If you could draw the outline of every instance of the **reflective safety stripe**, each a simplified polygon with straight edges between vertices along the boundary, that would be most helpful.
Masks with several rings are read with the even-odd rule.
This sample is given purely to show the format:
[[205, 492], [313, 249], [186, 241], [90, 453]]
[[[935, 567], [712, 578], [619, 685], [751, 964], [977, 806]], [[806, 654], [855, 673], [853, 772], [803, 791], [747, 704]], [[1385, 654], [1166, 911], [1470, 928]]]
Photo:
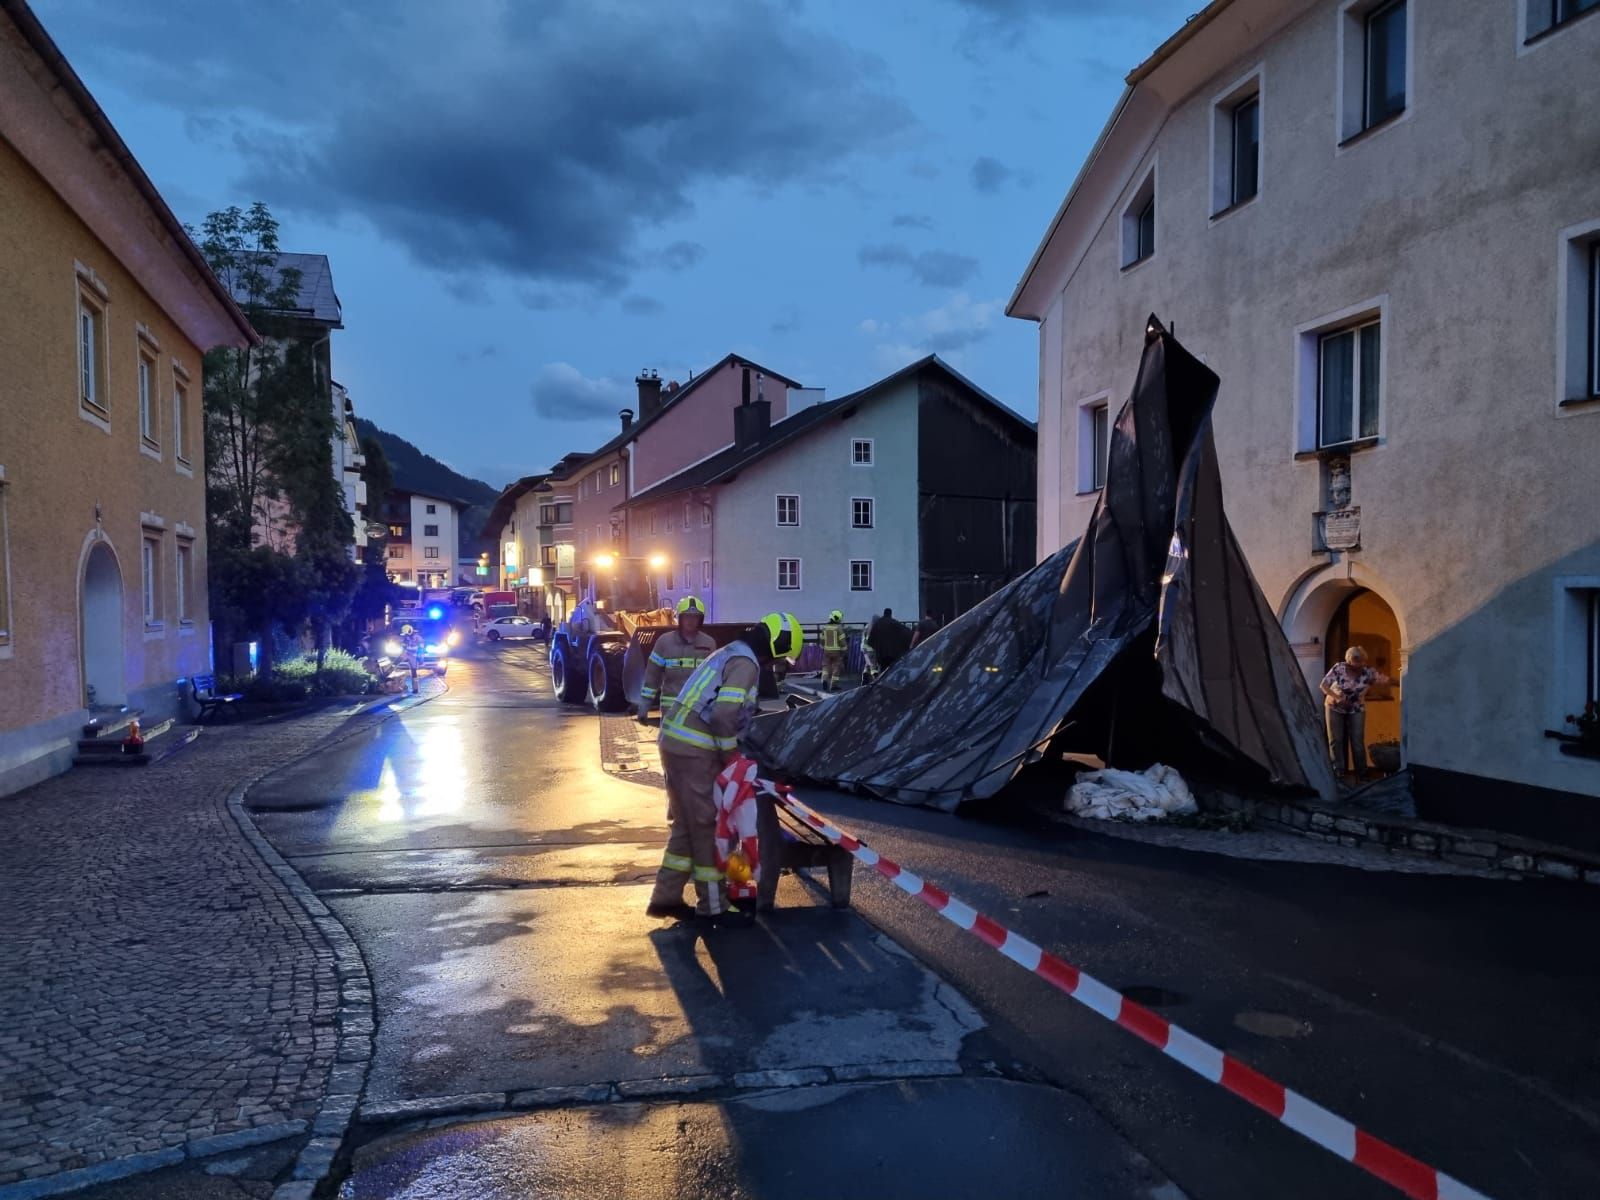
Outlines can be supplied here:
[[706, 866], [697, 864], [692, 867], [692, 876], [695, 881], [704, 882], [720, 882], [724, 876], [722, 870], [715, 866]]
[[654, 698], [659, 694], [657, 689], [647, 686], [641, 687], [641, 696], [647, 698]]
[[665, 705], [675, 704], [678, 698], [676, 694], [668, 694], [663, 696], [662, 697], [662, 704]]
[[658, 652], [652, 651], [649, 657], [649, 663], [663, 667], [667, 665], [668, 660], [662, 657]]
[[691, 871], [693, 865], [691, 859], [687, 856], [674, 854], [670, 852], [663, 853], [662, 868], [671, 871], [687, 873]]
[[669, 721], [662, 724], [661, 733], [662, 738], [670, 738], [701, 749], [731, 750], [736, 749], [738, 745], [737, 739], [732, 737], [722, 738], [678, 725]]
[[702, 659], [693, 657], [665, 658], [653, 650], [648, 661], [655, 665], [667, 668], [693, 669], [699, 665]]
[[727, 703], [732, 702], [743, 703], [748, 695], [748, 689], [724, 686], [719, 689], [716, 699], [716, 703]]

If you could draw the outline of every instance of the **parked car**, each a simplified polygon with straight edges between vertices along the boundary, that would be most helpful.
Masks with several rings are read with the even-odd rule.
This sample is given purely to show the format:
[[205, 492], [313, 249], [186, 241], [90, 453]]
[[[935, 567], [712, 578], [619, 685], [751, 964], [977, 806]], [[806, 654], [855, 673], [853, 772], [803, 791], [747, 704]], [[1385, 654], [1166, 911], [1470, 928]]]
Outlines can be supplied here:
[[506, 639], [531, 639], [539, 636], [540, 626], [526, 616], [502, 616], [487, 621], [481, 626], [480, 633], [491, 642]]

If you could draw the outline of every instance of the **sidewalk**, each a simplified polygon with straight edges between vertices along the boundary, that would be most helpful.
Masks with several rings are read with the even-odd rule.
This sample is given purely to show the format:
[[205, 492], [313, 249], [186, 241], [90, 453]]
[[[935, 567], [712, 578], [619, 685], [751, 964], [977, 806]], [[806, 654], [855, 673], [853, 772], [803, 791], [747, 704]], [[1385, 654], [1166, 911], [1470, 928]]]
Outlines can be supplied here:
[[332, 952], [302, 906], [246, 840], [228, 809], [228, 794], [320, 744], [376, 723], [373, 706], [351, 702], [308, 714], [206, 729], [194, 743], [144, 769], [77, 769], [1, 801], [0, 892], [7, 898], [0, 947], [7, 968], [0, 976], [0, 1196], [44, 1194], [227, 1149], [308, 1134], [334, 1062], [339, 987]]

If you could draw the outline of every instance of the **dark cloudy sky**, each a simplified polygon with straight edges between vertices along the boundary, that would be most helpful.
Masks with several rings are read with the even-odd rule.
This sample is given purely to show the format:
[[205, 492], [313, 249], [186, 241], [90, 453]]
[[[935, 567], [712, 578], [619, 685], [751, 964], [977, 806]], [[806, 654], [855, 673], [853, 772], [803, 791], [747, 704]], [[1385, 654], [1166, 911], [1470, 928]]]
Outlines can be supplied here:
[[1036, 327], [1003, 317], [1002, 307], [1121, 90], [1121, 78], [1200, 5], [1200, 0], [490, 0], [343, 3], [318, 0], [34, 0], [36, 10], [179, 216], [196, 224], [210, 209], [264, 199], [281, 219], [283, 249], [329, 254], [347, 325], [334, 339], [334, 369], [363, 413], [460, 469], [498, 485], [607, 438], [642, 366], [679, 380], [733, 350], [837, 396], [935, 350], [1022, 413], [1036, 412]]

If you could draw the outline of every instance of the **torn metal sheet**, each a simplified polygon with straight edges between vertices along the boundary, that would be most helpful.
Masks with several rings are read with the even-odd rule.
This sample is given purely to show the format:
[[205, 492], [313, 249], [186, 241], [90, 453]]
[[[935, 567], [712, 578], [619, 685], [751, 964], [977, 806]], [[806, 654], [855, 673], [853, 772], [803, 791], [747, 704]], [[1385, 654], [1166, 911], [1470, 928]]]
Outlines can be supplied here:
[[1140, 769], [1159, 759], [1193, 774], [1333, 795], [1335, 786], [1316, 707], [1293, 654], [1227, 523], [1209, 418], [1220, 381], [1151, 317], [1137, 381], [1113, 428], [1106, 482], [1084, 535], [922, 643], [871, 686], [752, 722], [744, 749], [770, 772], [943, 809], [992, 796], [1045, 748], [1094, 753], [1113, 766]]

